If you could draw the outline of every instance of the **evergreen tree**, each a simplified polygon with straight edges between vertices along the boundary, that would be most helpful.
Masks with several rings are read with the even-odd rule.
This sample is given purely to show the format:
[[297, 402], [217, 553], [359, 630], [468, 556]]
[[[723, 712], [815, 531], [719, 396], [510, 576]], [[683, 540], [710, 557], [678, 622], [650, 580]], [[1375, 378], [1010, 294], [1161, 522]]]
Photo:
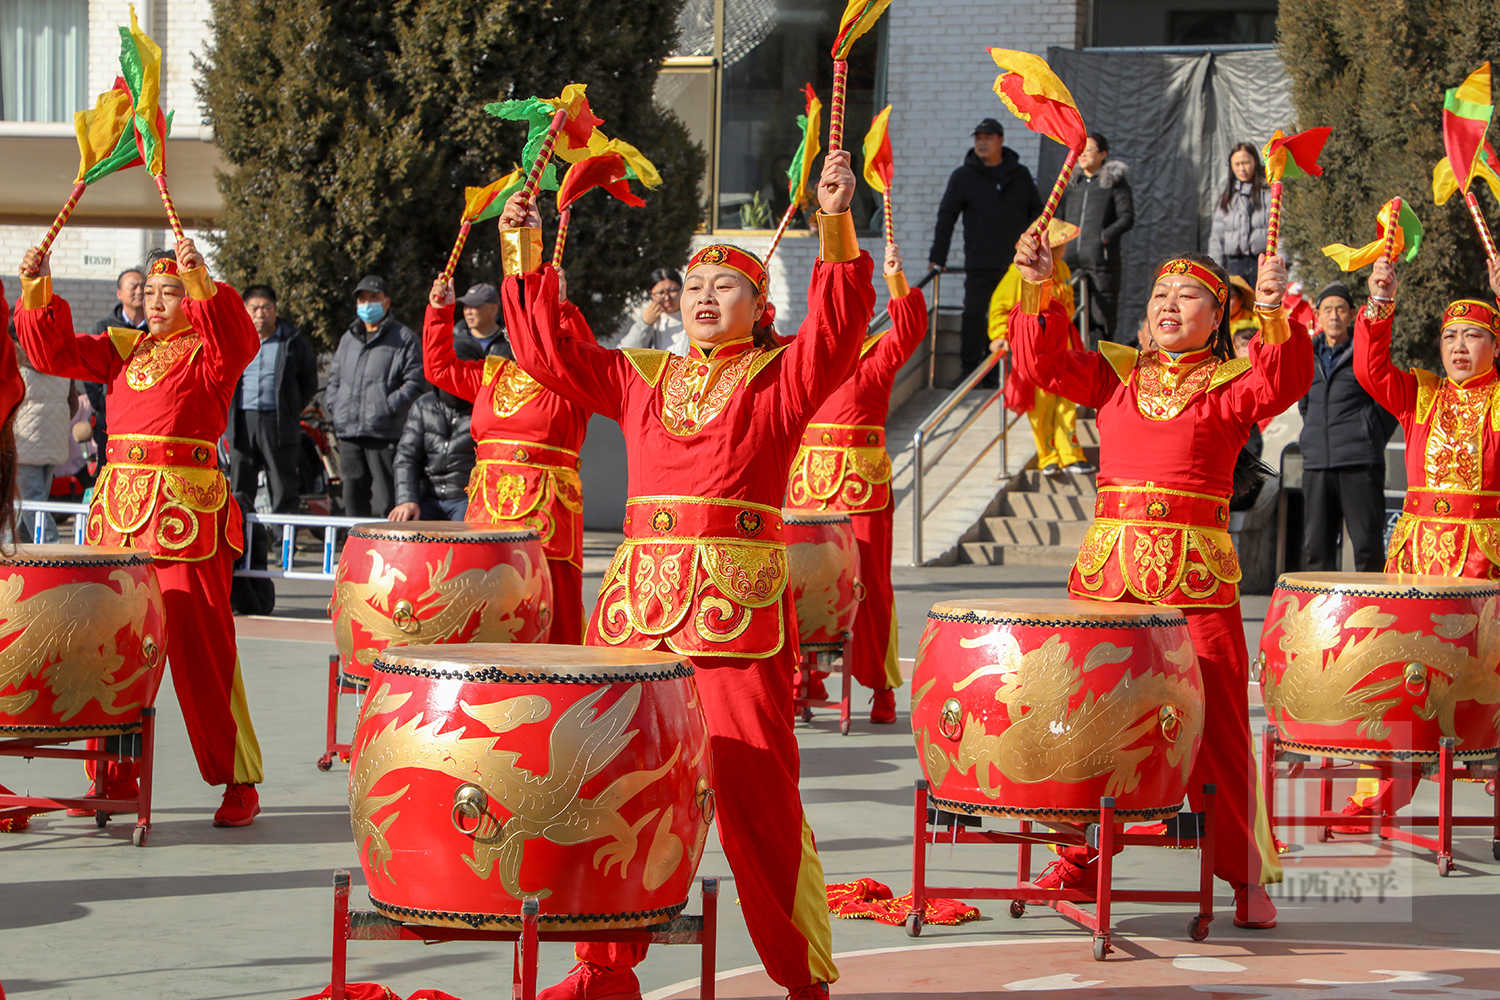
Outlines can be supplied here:
[[[583, 0], [562, 4], [540, 0], [348, 0], [213, 0], [213, 39], [199, 67], [199, 94], [230, 170], [218, 179], [224, 201], [218, 263], [231, 282], [263, 281], [275, 286], [285, 311], [328, 348], [353, 319], [353, 285], [364, 272], [382, 273], [391, 284], [394, 313], [415, 328], [420, 322], [430, 284], [445, 262], [457, 231], [464, 186], [482, 186], [519, 161], [526, 128], [485, 114], [484, 103], [517, 97], [558, 95], [569, 82], [587, 82], [590, 102], [608, 135], [631, 141], [658, 166], [665, 182], [646, 196], [646, 208], [629, 208], [596, 191], [575, 206], [566, 260], [571, 295], [597, 330], [608, 332], [628, 296], [643, 287], [650, 268], [682, 262], [702, 213], [699, 190], [704, 158], [680, 121], [650, 100], [659, 64], [672, 49], [682, 0]], [[493, 222], [474, 227], [454, 279], [459, 293], [476, 281], [498, 282], [498, 240]], [[547, 246], [555, 229], [555, 204], [548, 193], [541, 198]]]
[[[1281, 0], [1278, 47], [1291, 79], [1299, 129], [1326, 124], [1334, 130], [1320, 161], [1327, 171], [1321, 179], [1294, 181], [1286, 186], [1284, 239], [1311, 294], [1340, 274], [1318, 248], [1333, 241], [1362, 245], [1375, 237], [1375, 217], [1381, 203], [1398, 194], [1411, 205], [1426, 229], [1422, 248], [1414, 263], [1397, 263], [1398, 299], [1393, 348], [1398, 364], [1437, 365], [1437, 331], [1442, 310], [1454, 297], [1489, 297], [1483, 249], [1460, 196], [1441, 206], [1434, 205], [1431, 183], [1433, 165], [1444, 155], [1440, 118], [1445, 89], [1456, 86], [1485, 60], [1500, 55], [1500, 26], [1492, 0], [1361, 0]], [[1475, 181], [1480, 203], [1494, 226], [1500, 215], [1482, 182]], [[1368, 268], [1343, 278], [1363, 296]]]

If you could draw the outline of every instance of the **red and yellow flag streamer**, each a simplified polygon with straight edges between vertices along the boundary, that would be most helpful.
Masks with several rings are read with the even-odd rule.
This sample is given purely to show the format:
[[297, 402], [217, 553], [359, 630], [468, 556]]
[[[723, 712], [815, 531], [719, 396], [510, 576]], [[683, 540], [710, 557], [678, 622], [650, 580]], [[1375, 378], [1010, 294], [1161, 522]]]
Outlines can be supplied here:
[[1330, 127], [1319, 127], [1288, 136], [1278, 128], [1262, 150], [1267, 177], [1271, 184], [1271, 203], [1269, 212], [1266, 255], [1274, 255], [1277, 251], [1284, 179], [1300, 176], [1320, 177], [1323, 171], [1317, 160], [1332, 130]]
[[834, 77], [830, 113], [829, 152], [841, 150], [845, 111], [848, 67], [847, 58], [854, 42], [873, 28], [892, 0], [848, 0], [831, 53], [834, 63]]
[[474, 222], [499, 216], [506, 198], [518, 188], [524, 177], [519, 167], [483, 187], [465, 187], [465, 204], [457, 237], [441, 275], [442, 280], [451, 281], [471, 227]]
[[80, 156], [79, 166], [72, 191], [39, 245], [42, 254], [46, 254], [75, 209], [87, 186], [115, 172], [141, 164], [134, 129], [134, 100], [122, 77], [117, 78], [113, 87], [98, 96], [94, 109], [74, 113], [74, 125]]
[[119, 29], [121, 40], [120, 62], [123, 78], [134, 100], [134, 122], [137, 146], [147, 172], [153, 176], [175, 238], [179, 241], [184, 238], [183, 228], [168, 188], [165, 172], [166, 117], [160, 107], [162, 60], [161, 48], [141, 29], [132, 4], [130, 25]]
[[[1486, 62], [1455, 88], [1446, 91], [1443, 113], [1444, 159], [1453, 184], [1461, 192], [1489, 260], [1493, 261], [1497, 256], [1495, 242], [1471, 186], [1475, 176], [1484, 176], [1487, 169], [1486, 158], [1493, 153], [1486, 140], [1486, 133], [1494, 113], [1492, 96], [1490, 63]], [[1434, 192], [1436, 198], [1439, 177], [1434, 173]]]
[[1067, 88], [1043, 59], [1029, 52], [990, 48], [989, 53], [1002, 72], [995, 79], [993, 89], [1010, 110], [1032, 131], [1048, 136], [1066, 147], [1068, 152], [1041, 215], [1031, 229], [1042, 239], [1070, 179], [1078, 157], [1087, 141], [1087, 130], [1077, 105]]
[[872, 188], [882, 193], [885, 243], [889, 246], [895, 246], [893, 222], [892, 193], [894, 162], [889, 132], [889, 122], [892, 106], [886, 105], [874, 118], [863, 142], [865, 161], [863, 176]]
[[1377, 215], [1378, 238], [1358, 248], [1336, 242], [1324, 247], [1322, 251], [1346, 272], [1356, 271], [1382, 257], [1393, 260], [1404, 251], [1407, 262], [1415, 258], [1422, 242], [1423, 227], [1410, 206], [1397, 196], [1384, 204]]

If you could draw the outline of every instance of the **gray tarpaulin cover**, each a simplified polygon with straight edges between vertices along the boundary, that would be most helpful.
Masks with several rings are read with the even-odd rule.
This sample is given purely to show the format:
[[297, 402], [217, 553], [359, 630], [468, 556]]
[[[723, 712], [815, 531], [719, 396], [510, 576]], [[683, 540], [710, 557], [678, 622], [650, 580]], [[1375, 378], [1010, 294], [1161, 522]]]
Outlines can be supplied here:
[[[1121, 331], [1133, 332], [1143, 316], [1153, 267], [1166, 255], [1206, 249], [1212, 208], [1227, 179], [1229, 149], [1242, 140], [1261, 148], [1277, 127], [1292, 132], [1295, 118], [1288, 79], [1277, 52], [1270, 48], [1201, 51], [1133, 49], [1129, 50], [1072, 50], [1053, 47], [1047, 60], [1074, 96], [1088, 129], [1104, 133], [1110, 144], [1110, 157], [1127, 163], [1137, 222], [1123, 240], [1124, 277], [1120, 308]], [[1057, 143], [1043, 139], [1037, 182], [1045, 195], [1062, 164], [1066, 151]]]

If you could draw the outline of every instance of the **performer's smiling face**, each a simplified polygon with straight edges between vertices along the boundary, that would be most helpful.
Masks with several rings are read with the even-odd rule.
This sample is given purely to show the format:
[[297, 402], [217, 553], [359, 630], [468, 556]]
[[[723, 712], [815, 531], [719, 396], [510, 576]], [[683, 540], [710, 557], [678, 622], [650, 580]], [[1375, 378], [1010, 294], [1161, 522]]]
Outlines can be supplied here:
[[1441, 331], [1441, 356], [1447, 377], [1455, 381], [1462, 381], [1484, 373], [1493, 367], [1496, 354], [1495, 338], [1486, 328], [1470, 324], [1451, 324]]
[[181, 280], [171, 275], [159, 274], [148, 277], [145, 288], [145, 308], [149, 331], [153, 333], [169, 333], [181, 329], [186, 323], [182, 305], [185, 295], [185, 288]]
[[1211, 292], [1200, 282], [1185, 276], [1167, 275], [1156, 282], [1146, 311], [1151, 333], [1158, 348], [1174, 354], [1198, 349], [1205, 346], [1222, 319], [1222, 309]]
[[755, 323], [765, 310], [765, 297], [757, 294], [748, 278], [732, 268], [702, 263], [689, 272], [684, 283], [681, 298], [681, 316], [685, 331], [692, 342], [701, 346], [708, 346], [750, 337]]

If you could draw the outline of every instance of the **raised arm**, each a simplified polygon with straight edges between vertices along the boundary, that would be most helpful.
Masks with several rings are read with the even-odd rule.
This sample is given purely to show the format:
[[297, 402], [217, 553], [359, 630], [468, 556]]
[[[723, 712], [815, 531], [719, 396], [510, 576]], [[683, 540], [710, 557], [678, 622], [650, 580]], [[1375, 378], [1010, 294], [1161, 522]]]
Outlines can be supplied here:
[[20, 270], [21, 294], [14, 318], [18, 336], [30, 362], [37, 370], [48, 374], [109, 384], [123, 363], [121, 356], [108, 336], [93, 337], [75, 332], [70, 309], [66, 301], [53, 293], [49, 259], [34, 248], [26, 252]]
[[453, 395], [471, 401], [477, 400], [481, 390], [484, 367], [483, 361], [459, 361], [453, 345], [454, 328], [453, 311], [455, 299], [452, 283], [440, 277], [433, 284], [426, 309], [422, 331], [422, 366], [427, 379], [432, 385]]
[[[876, 379], [883, 382], [890, 380], [912, 355], [928, 331], [928, 312], [922, 290], [906, 286], [904, 275], [899, 271], [900, 280], [897, 284], [887, 275], [892, 294], [888, 304], [892, 327], [859, 362], [863, 370], [867, 367]], [[905, 293], [897, 295], [898, 290]]]
[[1251, 341], [1249, 352], [1250, 369], [1243, 374], [1233, 377], [1225, 387], [1222, 396], [1231, 415], [1242, 423], [1249, 425], [1280, 414], [1304, 397], [1311, 386], [1314, 372], [1314, 353], [1311, 339], [1301, 322], [1290, 320], [1283, 304], [1287, 281], [1286, 267], [1282, 256], [1262, 253], [1260, 259], [1255, 290], [1256, 313], [1261, 329]]
[[1353, 366], [1357, 381], [1371, 397], [1405, 424], [1415, 410], [1417, 395], [1417, 379], [1411, 372], [1399, 370], [1390, 360], [1390, 353], [1396, 283], [1394, 265], [1384, 260], [1377, 260], [1373, 266], [1370, 282], [1371, 301], [1357, 315], [1354, 328]]
[[1098, 408], [1122, 385], [1121, 376], [1101, 353], [1069, 349], [1071, 320], [1063, 304], [1051, 297], [1052, 250], [1029, 229], [1017, 243], [1014, 265], [1022, 280], [1019, 301], [1009, 315], [1007, 326], [1012, 361], [1022, 378], [1053, 394], [1060, 395], [1082, 405]]
[[580, 335], [581, 316], [572, 320], [565, 318], [566, 309], [558, 300], [558, 273], [548, 264], [538, 272], [525, 275], [509, 275], [502, 281], [501, 294], [507, 329], [517, 363], [541, 384], [579, 406], [618, 421], [621, 417], [626, 384], [632, 375], [627, 355], [601, 347]]

